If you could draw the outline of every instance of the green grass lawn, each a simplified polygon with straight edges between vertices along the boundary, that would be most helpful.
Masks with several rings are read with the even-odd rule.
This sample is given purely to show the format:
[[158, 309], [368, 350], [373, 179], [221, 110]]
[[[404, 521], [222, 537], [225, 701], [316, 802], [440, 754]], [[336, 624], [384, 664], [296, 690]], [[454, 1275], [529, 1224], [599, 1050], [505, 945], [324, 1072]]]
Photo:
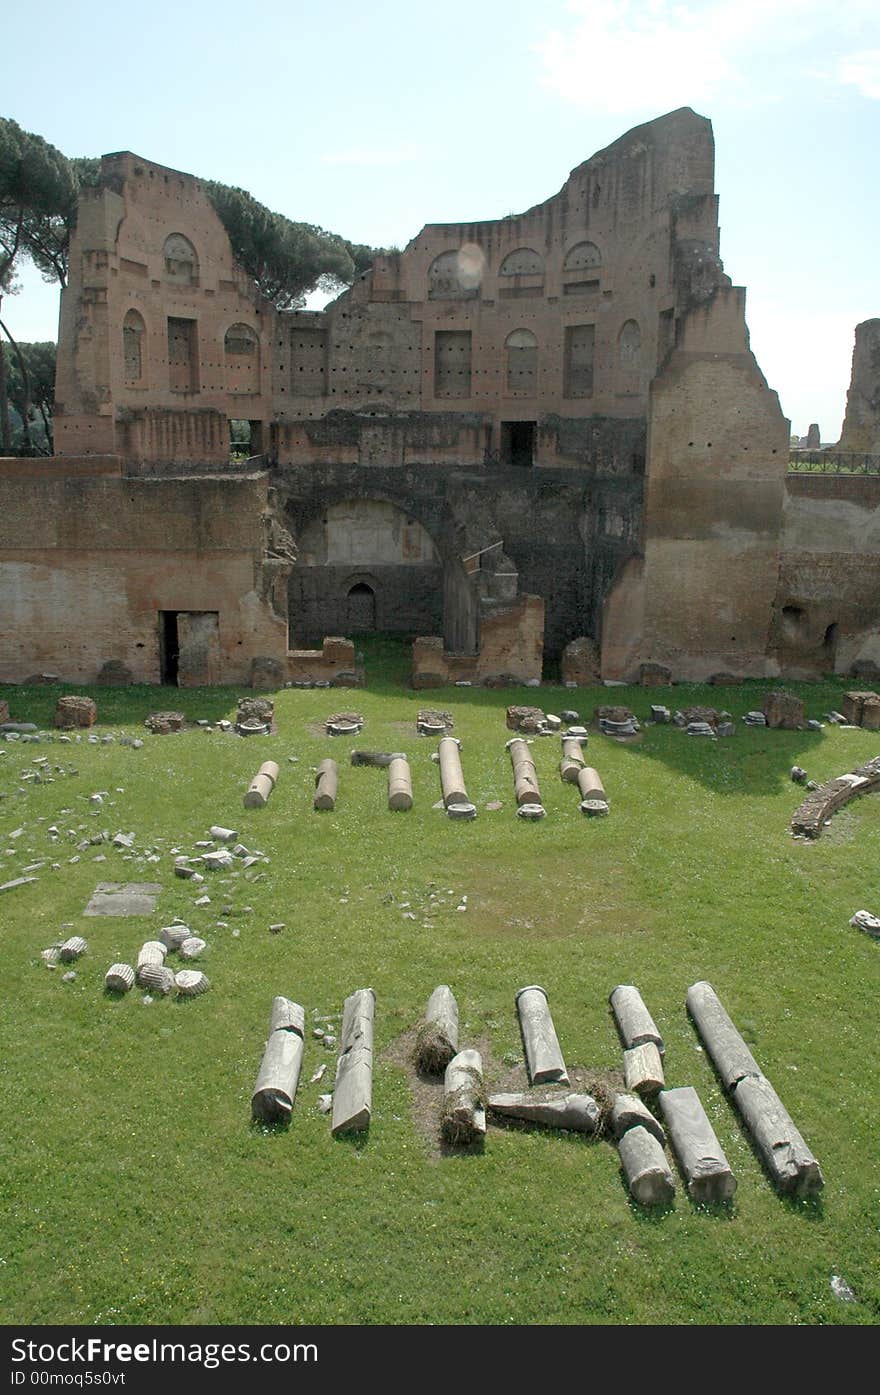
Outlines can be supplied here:
[[[795, 762], [821, 782], [880, 752], [880, 735], [862, 731], [782, 732], [737, 727], [736, 737], [711, 743], [659, 725], [628, 746], [591, 732], [588, 753], [611, 797], [609, 819], [583, 819], [576, 789], [558, 780], [559, 740], [536, 740], [534, 748], [547, 816], [539, 825], [515, 819], [504, 706], [537, 700], [547, 711], [621, 701], [646, 717], [650, 702], [708, 702], [739, 715], [760, 703], [767, 683], [725, 688], [409, 692], [404, 650], [380, 641], [367, 647], [367, 691], [283, 691], [275, 695], [278, 734], [245, 740], [199, 730], [156, 738], [141, 727], [148, 711], [177, 706], [191, 718], [233, 717], [237, 690], [97, 689], [99, 732], [141, 734], [145, 746], [0, 743], [0, 884], [45, 858], [34, 883], [0, 897], [2, 1076], [0, 1299], [5, 1323], [875, 1323], [880, 1313], [878, 1085], [874, 1071], [880, 946], [847, 924], [855, 909], [880, 910], [880, 797], [851, 804], [814, 845], [792, 841], [787, 823], [802, 794], [788, 777]], [[480, 1043], [495, 1079], [523, 1060], [513, 993], [528, 982], [545, 985], [567, 1064], [603, 1074], [620, 1070], [621, 1050], [606, 998], [617, 982], [637, 983], [665, 1038], [667, 1084], [694, 1084], [740, 1182], [734, 1206], [722, 1212], [694, 1208], [679, 1181], [675, 1208], [655, 1215], [630, 1203], [612, 1145], [554, 1132], [490, 1127], [483, 1153], [442, 1156], [416, 1103], [399, 1047], [437, 982], [449, 982], [460, 1003], [462, 1045]], [[775, 1194], [722, 1092], [683, 1007], [688, 984], [705, 977], [714, 985], [822, 1166], [827, 1183], [821, 1203], [792, 1203]], [[368, 1136], [334, 1141], [315, 1101], [332, 1080], [336, 1057], [312, 1038], [310, 1027], [363, 985], [377, 992], [373, 1117]], [[206, 940], [211, 993], [190, 1002], [105, 997], [102, 976], [177, 914]], [[252, 1126], [249, 1104], [276, 993], [304, 1003], [309, 1028], [299, 1094], [288, 1131]], [[433, 742], [414, 735], [419, 705], [451, 709], [477, 821], [461, 825], [431, 808], [440, 792]], [[358, 746], [409, 753], [416, 805], [408, 815], [387, 812], [385, 771], [348, 766], [349, 741], [317, 735], [327, 714], [354, 705], [367, 717]], [[172, 876], [173, 847], [189, 853], [214, 822], [228, 825], [270, 862], [195, 886]], [[157, 913], [142, 919], [82, 916], [98, 881], [161, 881]], [[61, 687], [0, 689], [14, 718], [48, 725]], [[89, 940], [71, 985], [40, 962], [42, 948], [75, 932]], [[336, 812], [312, 811], [313, 767], [329, 753], [341, 762]], [[243, 810], [242, 793], [261, 760], [280, 762], [279, 784], [266, 810]], [[811, 717], [837, 706], [846, 681], [786, 686], [806, 697]], [[20, 773], [40, 756], [79, 772], [20, 791]], [[135, 832], [135, 854], [95, 845], [76, 857], [75, 841], [101, 830]], [[843, 1304], [830, 1291], [831, 1274], [844, 1276], [858, 1300]], [[329, 1063], [324, 1083], [308, 1083], [321, 1061]], [[87, 797], [108, 792], [97, 814]]]

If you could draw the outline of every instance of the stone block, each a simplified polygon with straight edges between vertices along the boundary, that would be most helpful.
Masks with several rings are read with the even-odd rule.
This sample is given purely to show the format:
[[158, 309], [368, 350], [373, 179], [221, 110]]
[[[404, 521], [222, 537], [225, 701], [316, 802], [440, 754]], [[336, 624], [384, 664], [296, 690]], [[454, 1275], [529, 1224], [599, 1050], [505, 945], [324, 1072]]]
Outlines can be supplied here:
[[639, 670], [639, 683], [644, 687], [669, 686], [672, 682], [672, 670], [662, 664], [654, 663], [641, 663]]
[[54, 726], [59, 729], [88, 728], [94, 725], [97, 719], [97, 708], [95, 702], [88, 697], [71, 695], [58, 698], [54, 718]]
[[796, 730], [805, 722], [805, 703], [794, 695], [783, 690], [769, 692], [765, 697], [762, 707], [767, 727], [777, 729]]

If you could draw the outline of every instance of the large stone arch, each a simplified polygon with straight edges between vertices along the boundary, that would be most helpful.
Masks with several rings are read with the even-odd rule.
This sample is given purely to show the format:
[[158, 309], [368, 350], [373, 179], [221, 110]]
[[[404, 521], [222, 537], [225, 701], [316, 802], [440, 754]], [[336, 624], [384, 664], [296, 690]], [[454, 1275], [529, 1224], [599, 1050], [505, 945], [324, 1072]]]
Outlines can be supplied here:
[[297, 543], [297, 562], [288, 581], [289, 631], [297, 644], [316, 644], [325, 634], [346, 634], [351, 627], [350, 589], [366, 578], [374, 597], [375, 630], [409, 636], [444, 633], [445, 574], [456, 561], [438, 536], [435, 520], [423, 521], [411, 499], [395, 498], [380, 492], [346, 491], [343, 484], [318, 496], [288, 504], [287, 519]]

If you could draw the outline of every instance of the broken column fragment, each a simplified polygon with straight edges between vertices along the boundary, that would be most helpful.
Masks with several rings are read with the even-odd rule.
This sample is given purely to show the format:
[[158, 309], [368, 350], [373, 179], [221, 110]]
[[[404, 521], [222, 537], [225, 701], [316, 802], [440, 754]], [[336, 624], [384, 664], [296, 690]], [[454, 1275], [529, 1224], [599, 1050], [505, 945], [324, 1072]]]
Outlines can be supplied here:
[[738, 1185], [694, 1087], [687, 1086], [663, 1091], [659, 1097], [660, 1108], [691, 1199], [700, 1204], [720, 1203], [731, 1200]]
[[611, 993], [609, 999], [625, 1049], [629, 1049], [650, 1042], [654, 1042], [662, 1058], [665, 1053], [663, 1039], [644, 1003], [638, 989], [631, 985], [618, 985]]
[[561, 779], [565, 782], [577, 784], [579, 771], [585, 767], [585, 761], [582, 748], [583, 738], [572, 737], [570, 734], [562, 737], [562, 756], [559, 767]]
[[302, 1006], [279, 995], [273, 1000], [270, 1018], [270, 1032], [252, 1095], [252, 1117], [269, 1123], [289, 1119], [293, 1108], [303, 1059], [304, 1045], [305, 1010]]
[[530, 985], [518, 991], [516, 1000], [530, 1080], [533, 1085], [550, 1082], [570, 1083], [549, 1009], [546, 991], [540, 985]]
[[522, 737], [514, 737], [506, 743], [513, 768], [516, 805], [541, 805], [541, 798], [536, 769], [529, 746]]
[[411, 771], [408, 761], [405, 756], [394, 756], [388, 766], [388, 808], [393, 811], [409, 811], [413, 804]]
[[775, 1185], [784, 1193], [805, 1196], [817, 1194], [825, 1184], [821, 1169], [770, 1083], [766, 1078], [709, 983], [702, 981], [692, 985], [687, 992], [687, 1007], [722, 1082], [739, 1112]]
[[259, 768], [244, 796], [244, 808], [257, 808], [264, 807], [272, 793], [279, 776], [279, 765], [275, 762], [270, 760], [263, 763]]
[[665, 1081], [662, 1062], [658, 1049], [653, 1041], [649, 1041], [624, 1051], [624, 1077], [627, 1091], [634, 1091], [642, 1097], [651, 1097], [664, 1087]]
[[673, 1199], [675, 1191], [673, 1178], [663, 1148], [655, 1135], [639, 1124], [622, 1133], [618, 1141], [619, 1156], [630, 1193], [639, 1204], [646, 1206], [669, 1204]]
[[464, 805], [469, 803], [464, 781], [460, 755], [460, 741], [456, 738], [448, 736], [441, 738], [438, 746], [441, 786], [444, 804], [448, 809], [451, 804]]
[[608, 804], [608, 799], [600, 776], [594, 768], [583, 766], [577, 773], [576, 778], [582, 801], [599, 801]]
[[134, 970], [127, 964], [117, 962], [112, 965], [105, 974], [105, 988], [112, 992], [128, 992], [133, 987], [135, 980]]
[[444, 1070], [458, 1050], [458, 1038], [459, 1018], [457, 1001], [448, 985], [439, 985], [430, 996], [426, 1009], [424, 1021], [418, 1032], [415, 1054], [417, 1068], [427, 1074], [438, 1074]]
[[328, 758], [321, 761], [317, 768], [315, 778], [315, 791], [313, 806], [315, 810], [324, 811], [334, 811], [338, 788], [338, 767], [336, 761]]
[[618, 1093], [615, 1098], [611, 1114], [611, 1125], [615, 1139], [620, 1139], [625, 1132], [634, 1127], [643, 1127], [657, 1139], [661, 1145], [665, 1145], [665, 1134], [661, 1124], [655, 1118], [645, 1104], [637, 1095]]
[[460, 1146], [472, 1144], [486, 1134], [486, 1114], [483, 1099], [483, 1081], [481, 1057], [478, 1051], [471, 1049], [463, 1049], [452, 1059], [446, 1069], [444, 1079], [444, 1098], [441, 1129], [444, 1141], [450, 1144]]
[[601, 1111], [595, 1099], [588, 1094], [578, 1094], [558, 1095], [542, 1100], [529, 1093], [500, 1093], [488, 1097], [488, 1107], [491, 1113], [544, 1125], [549, 1127], [594, 1134], [598, 1131], [601, 1121]]
[[375, 995], [371, 988], [356, 991], [345, 1000], [334, 1091], [331, 1130], [333, 1134], [367, 1129], [371, 1115], [373, 1049], [373, 1031]]

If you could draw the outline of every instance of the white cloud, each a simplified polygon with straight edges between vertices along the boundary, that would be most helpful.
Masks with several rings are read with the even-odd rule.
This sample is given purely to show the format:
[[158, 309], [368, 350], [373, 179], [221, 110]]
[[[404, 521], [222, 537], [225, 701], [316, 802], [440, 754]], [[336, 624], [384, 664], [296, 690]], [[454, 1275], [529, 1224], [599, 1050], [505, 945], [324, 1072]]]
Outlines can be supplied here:
[[404, 144], [396, 146], [384, 146], [378, 145], [354, 147], [336, 152], [328, 152], [321, 156], [322, 162], [330, 165], [367, 167], [394, 166], [410, 163], [422, 157], [423, 153], [419, 147], [413, 144]]
[[849, 0], [842, 14], [831, 11], [824, 0], [570, 0], [571, 26], [552, 30], [536, 48], [542, 63], [542, 83], [576, 105], [614, 113], [663, 110], [687, 104], [699, 106], [723, 96], [737, 102], [775, 99], [779, 94], [777, 80], [789, 66], [803, 77], [805, 60], [822, 63], [826, 80], [856, 85], [868, 97], [880, 93], [880, 49], [855, 52], [828, 67], [828, 57], [844, 42], [851, 46], [856, 34], [863, 39], [868, 29], [880, 34], [875, 0]]
[[855, 86], [862, 96], [875, 100], [880, 100], [880, 49], [874, 49], [848, 55], [840, 60], [837, 67], [837, 77], [843, 84]]

